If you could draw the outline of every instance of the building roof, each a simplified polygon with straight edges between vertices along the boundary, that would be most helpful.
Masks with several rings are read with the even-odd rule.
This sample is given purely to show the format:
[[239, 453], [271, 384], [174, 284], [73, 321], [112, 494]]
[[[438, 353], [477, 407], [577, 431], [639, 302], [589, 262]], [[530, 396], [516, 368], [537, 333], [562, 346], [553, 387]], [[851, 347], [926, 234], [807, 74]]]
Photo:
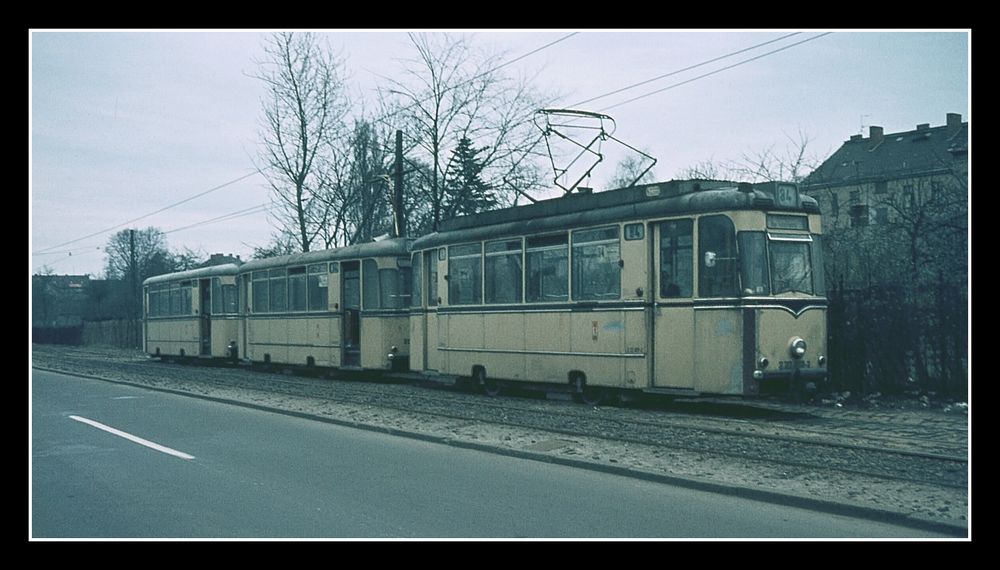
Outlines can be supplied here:
[[935, 127], [925, 124], [918, 125], [914, 130], [885, 134], [882, 127], [871, 126], [868, 138], [855, 134], [803, 181], [804, 190], [850, 184], [856, 184], [908, 177], [950, 172], [959, 163], [963, 164], [967, 161], [968, 143], [968, 122], [961, 122], [961, 115], [948, 113], [946, 125]]

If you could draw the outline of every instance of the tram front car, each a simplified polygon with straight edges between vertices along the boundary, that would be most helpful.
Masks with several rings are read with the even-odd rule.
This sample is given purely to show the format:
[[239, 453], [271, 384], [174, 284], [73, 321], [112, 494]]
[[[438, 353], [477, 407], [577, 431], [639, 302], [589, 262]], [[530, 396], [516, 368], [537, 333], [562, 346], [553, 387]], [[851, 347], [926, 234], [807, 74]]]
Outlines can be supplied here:
[[[770, 182], [753, 185], [754, 194], [769, 197], [773, 202], [752, 214], [745, 224], [737, 223], [736, 234], [739, 252], [740, 292], [744, 332], [744, 371], [748, 377], [744, 387], [747, 394], [783, 392], [801, 393], [814, 391], [828, 378], [827, 313], [819, 208], [815, 199], [800, 194], [797, 185], [788, 183]], [[705, 252], [701, 261], [707, 269], [713, 264], [711, 252]]]

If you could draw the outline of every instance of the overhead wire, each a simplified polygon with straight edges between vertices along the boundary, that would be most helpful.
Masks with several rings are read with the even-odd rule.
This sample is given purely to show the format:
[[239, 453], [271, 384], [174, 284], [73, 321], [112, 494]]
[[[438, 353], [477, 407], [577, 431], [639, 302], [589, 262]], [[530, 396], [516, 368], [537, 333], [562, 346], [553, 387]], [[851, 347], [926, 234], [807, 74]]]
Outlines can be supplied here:
[[602, 112], [675, 88], [734, 68], [760, 59], [805, 43], [815, 40], [833, 33], [834, 32], [827, 32], [789, 44], [776, 49], [717, 69], [695, 77], [688, 79], [642, 95], [637, 96], [601, 109]]
[[89, 238], [98, 236], [125, 226], [135, 222], [163, 212], [236, 183], [262, 172], [263, 169], [259, 168], [252, 172], [214, 187], [158, 209], [154, 211], [88, 235], [38, 250], [32, 254], [35, 255], [42, 254], [61, 247], [82, 241]]
[[789, 34], [732, 52], [692, 65], [623, 87], [601, 95], [598, 95], [572, 105], [574, 107], [580, 106], [590, 102], [626, 91], [652, 82], [688, 71], [750, 51], [775, 43], [802, 33], [803, 32], [794, 32]]

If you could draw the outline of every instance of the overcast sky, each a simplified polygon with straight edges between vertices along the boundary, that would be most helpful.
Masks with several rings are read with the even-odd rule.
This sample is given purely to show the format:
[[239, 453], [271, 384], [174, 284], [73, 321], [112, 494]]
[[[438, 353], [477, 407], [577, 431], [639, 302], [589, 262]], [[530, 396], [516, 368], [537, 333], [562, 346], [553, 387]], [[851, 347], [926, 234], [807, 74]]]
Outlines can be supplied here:
[[[103, 247], [111, 233], [121, 228], [156, 226], [167, 233], [169, 247], [249, 256], [253, 246], [266, 244], [274, 230], [265, 212], [211, 224], [198, 223], [270, 201], [262, 175], [253, 174], [263, 85], [253, 77], [267, 32], [116, 32], [36, 31], [30, 34], [30, 165], [31, 271], [37, 272], [46, 264], [54, 273], [101, 275], [104, 263]], [[910, 130], [918, 123], [944, 124], [946, 113], [956, 112], [969, 121], [969, 34], [964, 31], [839, 31], [803, 31], [795, 36], [582, 105], [583, 109], [608, 113], [617, 121], [616, 137], [657, 157], [656, 178], [664, 181], [679, 176], [685, 168], [706, 161], [725, 161], [769, 148], [783, 149], [802, 132], [810, 138], [808, 151], [822, 160], [867, 125], [882, 125], [887, 133]], [[558, 106], [566, 106], [787, 35], [799, 29], [743, 32], [589, 31], [578, 33], [509, 65], [505, 70], [535, 74], [538, 89], [565, 94]], [[405, 32], [323, 32], [330, 46], [345, 55], [355, 101], [372, 100], [381, 76], [399, 74], [399, 60], [414, 54]], [[567, 36], [574, 30], [471, 32], [473, 42], [483, 48], [506, 51], [506, 62]], [[590, 182], [599, 191], [611, 176], [619, 155], [611, 151]], [[245, 176], [242, 180], [173, 208], [117, 228], [121, 224]], [[754, 58], [760, 58], [699, 79], [704, 74]], [[65, 245], [59, 245], [111, 228], [116, 229]]]

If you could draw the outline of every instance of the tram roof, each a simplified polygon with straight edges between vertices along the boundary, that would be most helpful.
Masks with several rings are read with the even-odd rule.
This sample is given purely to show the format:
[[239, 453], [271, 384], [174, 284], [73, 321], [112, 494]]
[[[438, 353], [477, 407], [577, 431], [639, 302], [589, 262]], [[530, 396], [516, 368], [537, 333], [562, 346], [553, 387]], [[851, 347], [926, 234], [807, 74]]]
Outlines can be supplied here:
[[438, 232], [419, 238], [413, 245], [413, 250], [459, 241], [488, 239], [521, 234], [534, 234], [599, 224], [668, 215], [718, 211], [758, 209], [819, 213], [818, 203], [813, 198], [800, 194], [800, 207], [791, 210], [777, 207], [771, 189], [775, 183], [749, 184], [712, 180], [675, 180], [592, 194], [574, 194], [526, 205], [461, 217], [443, 222]]
[[248, 261], [240, 267], [240, 273], [272, 268], [302, 265], [349, 259], [355, 259], [388, 256], [409, 256], [409, 244], [414, 240], [410, 238], [391, 238], [379, 241], [363, 243], [337, 248]]
[[154, 276], [146, 279], [143, 283], [144, 286], [152, 284], [222, 276], [235, 275], [239, 272], [240, 266], [235, 264], [220, 264], [211, 266]]

